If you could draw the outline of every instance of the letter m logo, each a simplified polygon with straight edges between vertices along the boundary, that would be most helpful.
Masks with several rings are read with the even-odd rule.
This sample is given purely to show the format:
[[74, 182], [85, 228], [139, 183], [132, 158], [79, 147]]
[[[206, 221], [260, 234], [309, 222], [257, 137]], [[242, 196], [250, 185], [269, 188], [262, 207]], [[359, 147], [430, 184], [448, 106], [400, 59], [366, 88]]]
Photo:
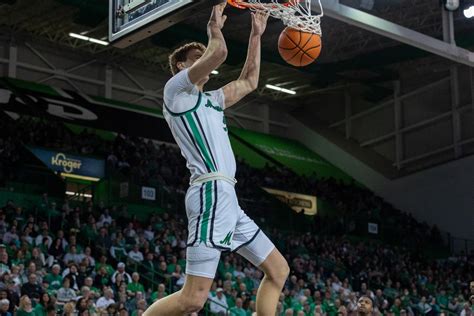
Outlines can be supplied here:
[[220, 241], [220, 244], [226, 245], [230, 246], [231, 245], [231, 241], [233, 233], [234, 232], [230, 231], [223, 240]]

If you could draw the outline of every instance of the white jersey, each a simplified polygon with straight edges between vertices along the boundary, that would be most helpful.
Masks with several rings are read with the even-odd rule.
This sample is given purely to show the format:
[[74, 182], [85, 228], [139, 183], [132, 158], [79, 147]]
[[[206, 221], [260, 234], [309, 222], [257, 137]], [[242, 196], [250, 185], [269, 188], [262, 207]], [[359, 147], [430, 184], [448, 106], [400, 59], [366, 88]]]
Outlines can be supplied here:
[[229, 139], [225, 117], [223, 111], [225, 99], [222, 89], [203, 93], [190, 81], [187, 68], [177, 74], [168, 81], [164, 89], [164, 103], [163, 114], [182, 153], [187, 162], [187, 166], [191, 173], [191, 182], [204, 173], [219, 172], [231, 178], [235, 178], [236, 163]]

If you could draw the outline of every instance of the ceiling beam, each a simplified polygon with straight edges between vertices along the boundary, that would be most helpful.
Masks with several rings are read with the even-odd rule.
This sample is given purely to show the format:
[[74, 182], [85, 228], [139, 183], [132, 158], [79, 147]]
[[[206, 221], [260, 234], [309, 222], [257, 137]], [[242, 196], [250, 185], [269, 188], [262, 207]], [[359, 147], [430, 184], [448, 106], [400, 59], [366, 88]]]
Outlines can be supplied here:
[[[325, 15], [335, 19], [361, 28], [369, 31], [392, 39], [418, 48], [440, 56], [469, 66], [474, 68], [474, 53], [450, 43], [447, 43], [430, 36], [425, 35], [410, 29], [348, 6], [340, 4], [338, 0], [321, 0], [324, 10]], [[313, 10], [319, 10], [318, 0], [311, 0]]]

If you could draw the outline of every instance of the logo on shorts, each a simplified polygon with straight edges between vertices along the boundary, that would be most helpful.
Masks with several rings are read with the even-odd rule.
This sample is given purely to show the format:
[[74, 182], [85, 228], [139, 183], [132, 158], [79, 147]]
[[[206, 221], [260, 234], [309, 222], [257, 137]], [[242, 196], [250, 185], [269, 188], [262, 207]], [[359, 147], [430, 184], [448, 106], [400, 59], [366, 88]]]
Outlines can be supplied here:
[[226, 245], [230, 246], [231, 245], [231, 241], [233, 233], [234, 232], [230, 231], [223, 240], [220, 241], [220, 244]]

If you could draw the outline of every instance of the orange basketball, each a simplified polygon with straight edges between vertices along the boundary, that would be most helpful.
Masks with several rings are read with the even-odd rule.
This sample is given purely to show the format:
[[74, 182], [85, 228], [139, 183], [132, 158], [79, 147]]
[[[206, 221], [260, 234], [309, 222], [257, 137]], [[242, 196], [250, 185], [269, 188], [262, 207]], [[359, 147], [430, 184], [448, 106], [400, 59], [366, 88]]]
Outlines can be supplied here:
[[278, 46], [281, 57], [288, 63], [297, 67], [307, 66], [316, 60], [320, 54], [322, 45], [321, 38], [318, 34], [309, 33], [287, 27], [283, 31], [280, 36]]

